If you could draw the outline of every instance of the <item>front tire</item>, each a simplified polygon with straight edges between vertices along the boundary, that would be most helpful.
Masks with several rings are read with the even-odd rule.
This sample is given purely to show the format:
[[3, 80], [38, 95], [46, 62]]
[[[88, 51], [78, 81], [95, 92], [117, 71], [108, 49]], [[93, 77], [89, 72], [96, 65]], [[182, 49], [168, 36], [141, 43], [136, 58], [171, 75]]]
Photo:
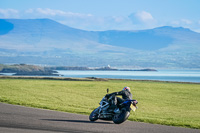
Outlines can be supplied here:
[[119, 114], [114, 115], [113, 120], [114, 123], [116, 124], [120, 124], [127, 120], [130, 114], [129, 110], [128, 112], [124, 107], [121, 111], [121, 113]]
[[98, 108], [97, 108], [93, 110], [89, 117], [89, 120], [92, 121], [96, 121], [98, 118], [98, 112], [97, 114]]

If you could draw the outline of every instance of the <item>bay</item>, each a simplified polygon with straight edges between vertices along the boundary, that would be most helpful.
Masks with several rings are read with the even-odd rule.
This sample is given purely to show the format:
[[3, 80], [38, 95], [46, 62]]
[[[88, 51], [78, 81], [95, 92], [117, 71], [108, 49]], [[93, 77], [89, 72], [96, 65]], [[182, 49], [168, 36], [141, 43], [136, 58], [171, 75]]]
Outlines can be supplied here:
[[81, 78], [88, 77], [103, 78], [122, 79], [127, 79], [144, 80], [151, 80], [168, 81], [187, 82], [191, 82], [200, 83], [200, 70], [167, 70], [149, 71], [86, 71], [70, 70], [57, 70], [58, 74], [63, 75], [63, 77], [74, 77]]

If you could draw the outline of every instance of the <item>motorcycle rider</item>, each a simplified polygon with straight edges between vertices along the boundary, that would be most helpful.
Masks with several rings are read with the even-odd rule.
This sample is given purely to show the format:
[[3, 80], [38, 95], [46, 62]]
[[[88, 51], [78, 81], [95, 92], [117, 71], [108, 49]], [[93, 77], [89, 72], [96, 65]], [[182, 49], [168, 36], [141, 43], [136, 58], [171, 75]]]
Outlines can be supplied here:
[[[114, 95], [112, 101], [111, 99], [111, 103], [109, 104], [111, 104], [110, 108], [115, 109], [114, 113], [118, 108], [119, 104], [122, 103], [127, 100], [132, 100], [132, 96], [130, 87], [127, 87], [127, 86], [123, 88], [122, 91], [116, 92], [109, 94], [106, 95], [106, 98], [108, 98], [113, 95]], [[121, 95], [122, 97], [123, 98], [115, 97], [117, 95]]]

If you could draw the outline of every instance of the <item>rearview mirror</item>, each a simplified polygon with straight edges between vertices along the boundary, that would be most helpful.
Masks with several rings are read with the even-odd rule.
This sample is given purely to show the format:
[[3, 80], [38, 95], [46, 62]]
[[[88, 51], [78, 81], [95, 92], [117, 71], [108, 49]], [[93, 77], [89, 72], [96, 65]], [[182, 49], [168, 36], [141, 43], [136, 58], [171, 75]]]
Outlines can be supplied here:
[[107, 94], [109, 92], [109, 88], [107, 88]]

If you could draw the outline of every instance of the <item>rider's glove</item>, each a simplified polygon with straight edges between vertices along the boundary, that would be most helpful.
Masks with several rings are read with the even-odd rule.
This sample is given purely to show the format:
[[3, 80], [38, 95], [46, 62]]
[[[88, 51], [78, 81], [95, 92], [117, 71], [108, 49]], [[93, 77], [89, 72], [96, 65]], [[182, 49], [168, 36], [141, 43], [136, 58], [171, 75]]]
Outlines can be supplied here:
[[106, 94], [106, 96], [104, 96], [108, 99], [110, 96], [110, 94]]

